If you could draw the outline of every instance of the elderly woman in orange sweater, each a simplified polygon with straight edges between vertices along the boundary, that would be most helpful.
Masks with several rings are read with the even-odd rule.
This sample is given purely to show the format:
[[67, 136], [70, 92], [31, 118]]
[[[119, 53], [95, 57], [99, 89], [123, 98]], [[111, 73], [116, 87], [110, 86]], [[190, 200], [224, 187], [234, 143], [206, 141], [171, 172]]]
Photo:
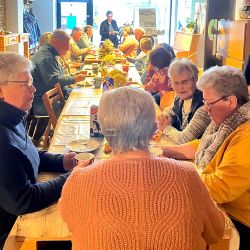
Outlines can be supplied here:
[[99, 120], [102, 131], [113, 150], [113, 155], [108, 159], [88, 166], [80, 165], [72, 173], [63, 189], [59, 205], [62, 216], [73, 235], [72, 242], [73, 250], [92, 249], [100, 250], [121, 249], [165, 249], [192, 250], [196, 249], [205, 250], [207, 245], [215, 243], [222, 238], [224, 231], [224, 218], [220, 210], [215, 206], [199, 176], [189, 163], [181, 162], [152, 155], [149, 151], [150, 140], [156, 129], [155, 119], [156, 115], [154, 101], [151, 95], [145, 91], [135, 88], [124, 87], [105, 92], [101, 99], [99, 109]]

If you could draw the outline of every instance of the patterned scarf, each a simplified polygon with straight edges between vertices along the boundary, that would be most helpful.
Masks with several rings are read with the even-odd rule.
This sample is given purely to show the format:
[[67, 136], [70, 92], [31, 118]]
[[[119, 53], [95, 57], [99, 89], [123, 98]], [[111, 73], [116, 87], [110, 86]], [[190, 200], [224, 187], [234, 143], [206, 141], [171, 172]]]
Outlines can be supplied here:
[[200, 143], [195, 156], [195, 162], [198, 167], [201, 171], [207, 166], [214, 156], [222, 144], [231, 133], [239, 126], [245, 122], [250, 119], [250, 101], [249, 101], [243, 105], [237, 110], [228, 118], [220, 125], [218, 126], [211, 122], [205, 131], [200, 141]]

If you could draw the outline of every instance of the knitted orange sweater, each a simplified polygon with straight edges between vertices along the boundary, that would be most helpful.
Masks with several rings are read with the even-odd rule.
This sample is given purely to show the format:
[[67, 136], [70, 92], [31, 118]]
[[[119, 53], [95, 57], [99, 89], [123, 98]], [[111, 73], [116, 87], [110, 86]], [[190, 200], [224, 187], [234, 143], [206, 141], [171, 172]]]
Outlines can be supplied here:
[[200, 178], [191, 165], [170, 159], [153, 157], [149, 152], [135, 151], [127, 154], [114, 156], [107, 160], [84, 168], [78, 167], [74, 170], [64, 186], [59, 204], [60, 211], [72, 234], [73, 250], [116, 250], [120, 249], [133, 250], [152, 249], [191, 250], [200, 250], [205, 249], [206, 244], [214, 243], [222, 238], [224, 230], [224, 217], [214, 204]]

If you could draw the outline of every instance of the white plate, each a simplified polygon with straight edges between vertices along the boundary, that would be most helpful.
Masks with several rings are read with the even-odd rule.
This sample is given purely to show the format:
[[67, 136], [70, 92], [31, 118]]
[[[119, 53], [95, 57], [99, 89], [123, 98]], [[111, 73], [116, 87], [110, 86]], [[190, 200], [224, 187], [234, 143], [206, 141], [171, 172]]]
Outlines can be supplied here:
[[77, 140], [69, 142], [66, 146], [68, 150], [79, 153], [87, 152], [91, 152], [95, 150], [100, 146], [98, 142], [96, 140], [92, 139], [80, 139], [82, 140]]
[[141, 85], [132, 83], [133, 84], [128, 85], [131, 87], [136, 88], [141, 88], [143, 86]]

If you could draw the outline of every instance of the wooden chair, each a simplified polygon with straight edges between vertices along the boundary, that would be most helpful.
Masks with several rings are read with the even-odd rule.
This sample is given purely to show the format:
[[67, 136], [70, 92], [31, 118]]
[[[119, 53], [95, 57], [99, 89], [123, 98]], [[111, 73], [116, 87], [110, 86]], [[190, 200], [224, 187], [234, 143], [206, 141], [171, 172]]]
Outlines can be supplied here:
[[26, 120], [26, 124], [27, 132], [32, 141], [33, 141], [34, 145], [38, 147], [39, 145], [39, 139], [38, 141], [36, 137], [39, 137], [39, 127], [41, 124], [41, 122], [45, 123], [49, 120], [49, 116], [35, 115], [30, 113], [30, 114], [27, 115]]
[[169, 91], [165, 93], [161, 98], [160, 104], [160, 108], [163, 112], [164, 109], [172, 104], [175, 98], [175, 92], [173, 91]]
[[[59, 116], [65, 103], [65, 101], [63, 93], [61, 87], [59, 83], [57, 83], [54, 88], [46, 92], [42, 97], [44, 105], [49, 116], [49, 120], [48, 125], [45, 132], [45, 137], [44, 142], [43, 149], [46, 149], [48, 144], [50, 131], [52, 125], [53, 129], [55, 129], [57, 122]], [[56, 105], [57, 110], [54, 109], [54, 106]]]
[[173, 48], [175, 52], [176, 56], [176, 58], [181, 58], [185, 57], [190, 59], [194, 63], [196, 63], [196, 59], [197, 51], [199, 40], [201, 35], [199, 34], [191, 34], [183, 32], [176, 32], [175, 37]]

